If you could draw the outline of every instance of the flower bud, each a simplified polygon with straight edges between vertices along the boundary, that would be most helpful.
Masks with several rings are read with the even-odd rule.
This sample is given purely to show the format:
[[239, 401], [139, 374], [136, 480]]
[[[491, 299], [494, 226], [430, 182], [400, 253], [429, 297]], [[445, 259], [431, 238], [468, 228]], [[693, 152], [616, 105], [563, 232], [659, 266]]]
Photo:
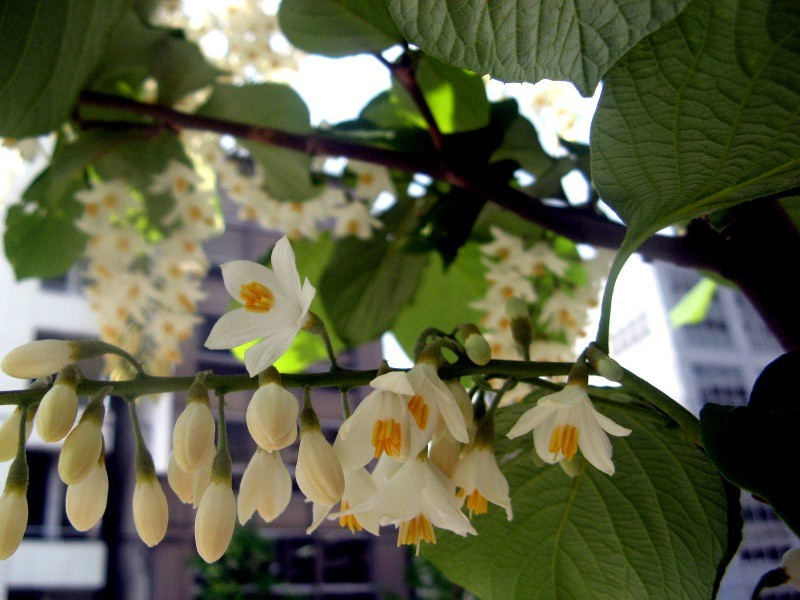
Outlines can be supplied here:
[[278, 452], [269, 452], [259, 448], [251, 459], [246, 468], [241, 481], [237, 503], [237, 509], [240, 523], [244, 525], [256, 511], [266, 522], [270, 522], [282, 514], [290, 502], [292, 489], [291, 477]]
[[23, 538], [28, 523], [28, 503], [25, 489], [7, 485], [0, 499], [0, 560], [4, 560], [10, 557], [18, 548]]
[[475, 325], [467, 324], [461, 328], [464, 333], [464, 347], [468, 358], [474, 363], [478, 365], [484, 365], [488, 363], [491, 358], [491, 347]]
[[604, 352], [594, 345], [590, 345], [587, 350], [586, 356], [588, 361], [599, 375], [610, 381], [617, 382], [621, 381], [625, 371], [621, 365], [611, 358]]
[[52, 388], [46, 392], [40, 404], [36, 418], [36, 426], [39, 436], [46, 442], [55, 442], [64, 438], [70, 431], [75, 422], [78, 410], [78, 398], [76, 391], [79, 373], [75, 367], [69, 366], [61, 370]]
[[184, 504], [188, 504], [192, 503], [193, 493], [193, 486], [194, 478], [192, 474], [187, 472], [180, 468], [174, 457], [174, 453], [171, 452], [168, 467], [168, 483], [173, 491]]
[[299, 488], [309, 500], [325, 505], [332, 505], [337, 503], [341, 498], [344, 491], [344, 474], [339, 460], [332, 446], [325, 438], [320, 429], [317, 417], [311, 406], [310, 399], [306, 398], [303, 409], [301, 438], [295, 472], [295, 477]]
[[189, 472], [195, 471], [206, 453], [214, 447], [215, 423], [214, 418], [210, 410], [208, 396], [205, 386], [196, 382], [189, 391], [188, 404], [177, 420], [173, 432], [173, 453], [175, 460], [182, 470]]
[[99, 459], [103, 446], [101, 425], [92, 419], [82, 419], [80, 423], [71, 431], [64, 442], [59, 458], [58, 465], [59, 475], [63, 482], [69, 485], [77, 484], [87, 476]]
[[154, 546], [162, 540], [166, 532], [168, 521], [168, 507], [166, 497], [156, 475], [137, 474], [137, 478], [133, 498], [133, 510], [134, 522], [138, 535], [148, 547]]
[[77, 531], [87, 531], [96, 525], [102, 517], [106, 509], [109, 485], [109, 481], [104, 458], [101, 453], [100, 460], [92, 467], [88, 475], [78, 483], [68, 486], [66, 494], [66, 512], [71, 524]]
[[22, 379], [32, 379], [51, 375], [69, 364], [74, 363], [79, 356], [74, 342], [59, 340], [40, 340], [25, 344], [14, 349], [6, 355], [0, 364], [0, 369], [10, 376]]
[[532, 341], [532, 328], [528, 306], [523, 300], [514, 296], [507, 300], [506, 305], [506, 313], [509, 319], [511, 326], [511, 330], [514, 341], [524, 352], [527, 352]]
[[230, 480], [213, 480], [204, 493], [197, 512], [195, 523], [195, 537], [198, 554], [208, 563], [214, 562], [223, 556], [229, 545], [232, 537], [236, 519], [236, 502]]
[[249, 432], [258, 445], [266, 450], [277, 451], [293, 443], [297, 436], [297, 421], [299, 410], [298, 402], [295, 396], [276, 383], [270, 382], [259, 387], [254, 394], [248, 406], [246, 414], [246, 420]]
[[[16, 456], [18, 449], [20, 420], [22, 417], [22, 409], [16, 407], [13, 411], [0, 426], [0, 462], [4, 462], [10, 460]], [[33, 411], [29, 410], [26, 425], [26, 441], [30, 437], [33, 425]]]
[[213, 463], [216, 449], [212, 448], [202, 460], [197, 469], [193, 472], [192, 489], [192, 502], [193, 508], [198, 508], [200, 502], [206, 489], [210, 483]]

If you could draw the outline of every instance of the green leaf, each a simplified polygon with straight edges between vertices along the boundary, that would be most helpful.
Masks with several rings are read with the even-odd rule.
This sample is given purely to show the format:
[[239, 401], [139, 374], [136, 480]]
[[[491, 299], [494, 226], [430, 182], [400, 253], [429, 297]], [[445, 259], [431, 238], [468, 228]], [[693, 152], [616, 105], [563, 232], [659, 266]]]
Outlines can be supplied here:
[[702, 441], [710, 459], [724, 477], [734, 484], [755, 494], [769, 502], [775, 512], [796, 534], [800, 533], [800, 494], [793, 476], [796, 471], [797, 441], [797, 432], [800, 427], [800, 409], [792, 408], [764, 409], [750, 406], [744, 407], [723, 406], [710, 403], [704, 406], [700, 415]]
[[[292, 89], [286, 85], [271, 83], [238, 86], [228, 85], [217, 85], [208, 101], [198, 110], [198, 114], [265, 127], [271, 127], [297, 134], [306, 134], [311, 131], [309, 112], [301, 97]], [[312, 183], [310, 177], [310, 155], [242, 140], [241, 143], [264, 169], [264, 189], [273, 199], [298, 201], [310, 198], [318, 194], [318, 190]]]
[[293, 45], [305, 51], [335, 57], [339, 57], [363, 53], [379, 53], [403, 40], [386, 7], [384, 2], [371, 0], [282, 0], [278, 14], [281, 29]]
[[[695, 0], [671, 23], [642, 41], [609, 71], [592, 129], [592, 174], [597, 191], [631, 228], [631, 246], [667, 226], [800, 184], [800, 139], [795, 132], [800, 128], [800, 51], [796, 2], [763, 2], [759, 0]], [[776, 20], [788, 24], [776, 38], [767, 24]]]
[[706, 316], [715, 294], [717, 287], [717, 283], [713, 280], [709, 278], [703, 278], [689, 290], [669, 312], [669, 317], [670, 323], [673, 328], [700, 323]]
[[[437, 533], [437, 544], [424, 548], [423, 554], [449, 577], [484, 600], [591, 598], [677, 598], [705, 600], [713, 596], [720, 563], [728, 560], [728, 502], [721, 478], [699, 449], [681, 439], [676, 430], [667, 428], [649, 412], [608, 407], [607, 416], [634, 431], [629, 437], [612, 439], [616, 472], [611, 478], [582, 462], [577, 477], [569, 479], [557, 465], [536, 469], [531, 460], [532, 435], [509, 442], [502, 437], [522, 410], [519, 406], [499, 412], [497, 426], [501, 439], [495, 452], [502, 458], [501, 467], [510, 483], [514, 520], [507, 521], [503, 512], [492, 505], [488, 513], [472, 520], [479, 534], [466, 540], [447, 532]], [[737, 518], [737, 506], [730, 518]]]
[[79, 94], [97, 66], [114, 25], [129, 4], [129, 0], [86, 0], [82, 2], [19, 2], [5, 0], [0, 3], [0, 38], [3, 48], [0, 58], [0, 137], [26, 137], [47, 133], [55, 129], [68, 119], [77, 101]]
[[[426, 55], [419, 55], [416, 67], [416, 80], [440, 130], [444, 134], [467, 131], [484, 127], [489, 124], [490, 108], [483, 80], [476, 74], [446, 64]], [[416, 106], [410, 95], [398, 82], [393, 81], [393, 92], [408, 112], [417, 112]]]
[[127, 82], [136, 92], [145, 78], [151, 77], [158, 83], [158, 100], [160, 104], [171, 105], [187, 94], [212, 83], [220, 71], [206, 62], [198, 46], [182, 37], [183, 33], [179, 30], [149, 26], [132, 9], [120, 20], [105, 51], [102, 62], [93, 82], [93, 89], [123, 92], [117, 84], [121, 80]]
[[445, 331], [450, 331], [458, 324], [466, 322], [479, 323], [481, 312], [469, 307], [469, 303], [485, 296], [488, 285], [484, 277], [484, 268], [480, 261], [480, 250], [476, 243], [468, 243], [460, 249], [454, 262], [445, 270], [442, 258], [436, 254], [431, 255], [413, 300], [402, 309], [392, 327], [392, 331], [408, 355], [411, 356], [416, 338], [424, 327], [433, 326]]
[[535, 82], [545, 78], [572, 81], [584, 95], [591, 95], [608, 68], [640, 40], [675, 17], [689, 0], [655, 0], [649, 3], [614, 0], [599, 2], [592, 0], [575, 0], [567, 4], [551, 1], [529, 0], [389, 0], [389, 9], [404, 37], [427, 53], [445, 62], [505, 81], [524, 81]]
[[397, 85], [395, 89], [382, 92], [375, 96], [362, 110], [360, 117], [382, 128], [393, 129], [410, 129], [415, 128], [426, 129], [426, 123], [415, 107], [409, 106], [407, 99], [402, 101], [396, 94]]
[[5, 253], [14, 270], [16, 278], [20, 280], [28, 277], [49, 278], [61, 276], [82, 256], [88, 237], [74, 226], [74, 220], [80, 216], [83, 208], [70, 197], [82, 186], [74, 182], [68, 189], [67, 198], [56, 206], [49, 207], [36, 204], [20, 204], [9, 207], [6, 219], [6, 230], [4, 238]]
[[[376, 339], [393, 325], [399, 312], [413, 297], [428, 259], [426, 255], [403, 253], [405, 242], [402, 238], [376, 234], [371, 240], [361, 240], [351, 237], [341, 239], [336, 244], [331, 257], [322, 275], [318, 291], [336, 334], [350, 347]], [[395, 229], [392, 222], [397, 216], [397, 211], [384, 217], [388, 231]]]
[[552, 168], [557, 161], [548, 155], [541, 146], [537, 131], [532, 123], [522, 115], [517, 115], [505, 131], [501, 145], [491, 156], [490, 161], [495, 162], [502, 160], [514, 160], [523, 169], [538, 178]]

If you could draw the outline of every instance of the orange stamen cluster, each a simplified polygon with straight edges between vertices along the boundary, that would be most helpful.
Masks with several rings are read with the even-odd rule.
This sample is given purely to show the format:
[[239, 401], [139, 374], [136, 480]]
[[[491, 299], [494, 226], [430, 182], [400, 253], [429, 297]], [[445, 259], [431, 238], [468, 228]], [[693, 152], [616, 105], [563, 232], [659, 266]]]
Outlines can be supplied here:
[[488, 500], [475, 488], [466, 498], [465, 504], [469, 512], [469, 517], [472, 519], [473, 513], [477, 515], [488, 513]]
[[430, 410], [423, 397], [416, 395], [409, 400], [408, 405], [409, 410], [412, 414], [419, 428], [424, 430], [427, 424]]
[[397, 421], [391, 420], [376, 420], [373, 429], [371, 442], [375, 450], [374, 457], [379, 458], [384, 451], [388, 456], [400, 456], [402, 438], [401, 427]]
[[548, 451], [555, 454], [560, 450], [567, 460], [572, 460], [577, 450], [578, 440], [578, 431], [576, 427], [570, 424], [566, 424], [554, 428], [551, 434]]
[[[349, 528], [351, 532], [359, 531], [363, 531], [363, 528], [356, 518], [354, 514], [344, 515], [338, 518], [339, 524], [342, 528]], [[341, 502], [341, 510], [344, 511], [348, 510], [350, 507], [347, 501], [343, 500]]]
[[273, 293], [265, 286], [258, 282], [254, 281], [248, 284], [242, 284], [240, 291], [240, 296], [243, 302], [245, 309], [253, 312], [264, 313], [269, 312], [273, 305], [275, 299]]
[[417, 517], [401, 523], [398, 534], [397, 546], [404, 545], [416, 545], [416, 554], [419, 555], [419, 547], [421, 542], [436, 543], [436, 537], [430, 521], [425, 515], [419, 514]]

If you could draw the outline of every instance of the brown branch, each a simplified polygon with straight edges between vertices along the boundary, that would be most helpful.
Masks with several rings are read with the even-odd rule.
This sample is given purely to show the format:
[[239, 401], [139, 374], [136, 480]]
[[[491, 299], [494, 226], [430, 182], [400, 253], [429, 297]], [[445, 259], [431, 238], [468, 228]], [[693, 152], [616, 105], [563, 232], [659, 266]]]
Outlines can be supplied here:
[[[421, 173], [480, 195], [523, 218], [577, 242], [612, 249], [618, 248], [626, 232], [625, 227], [590, 211], [565, 207], [547, 206], [538, 198], [529, 195], [502, 182], [490, 180], [478, 172], [461, 173], [452, 165], [446, 165], [435, 155], [412, 153], [366, 145], [342, 139], [326, 133], [297, 134], [277, 129], [182, 112], [163, 106], [138, 102], [130, 99], [93, 92], [83, 92], [80, 97], [80, 105], [113, 108], [152, 118], [157, 123], [174, 130], [188, 129], [208, 131], [232, 135], [238, 138], [314, 155], [339, 156], [375, 163], [410, 173]], [[718, 239], [711, 235], [678, 237], [654, 236], [644, 243], [639, 252], [648, 259], [660, 259], [685, 266], [718, 271], [717, 259], [723, 254]]]

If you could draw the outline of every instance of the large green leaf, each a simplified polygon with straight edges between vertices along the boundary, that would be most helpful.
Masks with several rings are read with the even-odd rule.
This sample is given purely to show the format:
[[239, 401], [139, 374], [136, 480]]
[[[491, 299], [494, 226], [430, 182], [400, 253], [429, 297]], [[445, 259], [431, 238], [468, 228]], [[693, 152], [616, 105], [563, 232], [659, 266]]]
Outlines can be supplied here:
[[492, 155], [490, 160], [494, 162], [502, 160], [514, 160], [523, 169], [538, 178], [553, 168], [556, 161], [543, 150], [535, 127], [527, 118], [518, 114], [505, 131], [501, 145]]
[[[592, 137], [592, 177], [601, 196], [627, 223], [636, 242], [668, 225], [798, 185], [800, 181], [800, 49], [800, 5], [790, 0], [763, 2], [759, 0], [695, 0], [673, 22], [645, 39], [610, 70], [593, 124]], [[782, 23], [779, 32], [770, 24]]]
[[567, 3], [555, 0], [402, 0], [389, 0], [389, 9], [404, 37], [429, 54], [445, 62], [502, 80], [535, 82], [545, 78], [572, 81], [584, 95], [591, 95], [608, 68], [641, 39], [675, 17], [689, 0], [654, 0], [650, 2], [631, 0], [573, 0]]
[[50, 132], [67, 120], [75, 105], [79, 94], [100, 60], [111, 31], [128, 4], [129, 0], [98, 0], [47, 2], [18, 2], [11, 0], [1, 0], [0, 5], [0, 38], [2, 45], [0, 56], [0, 136], [13, 137], [26, 137]]
[[[608, 417], [634, 430], [629, 437], [612, 439], [616, 474], [610, 477], [583, 463], [574, 479], [568, 478], [558, 466], [535, 468], [531, 459], [531, 436], [509, 442], [501, 438], [496, 450], [510, 485], [514, 519], [507, 521], [503, 512], [495, 507], [473, 521], [479, 534], [465, 540], [447, 532], [437, 533], [437, 545], [424, 548], [424, 554], [450, 578], [485, 600], [644, 598], [709, 600], [714, 594], [720, 564], [729, 560], [728, 502], [722, 480], [703, 453], [647, 412], [608, 408]], [[497, 427], [502, 437], [522, 408], [515, 407], [499, 413]], [[739, 517], [733, 506], [732, 520]]]
[[[199, 114], [265, 127], [273, 127], [293, 133], [304, 134], [311, 132], [309, 112], [301, 97], [291, 88], [281, 84], [264, 83], [239, 86], [217, 85], [208, 101], [198, 110]], [[254, 158], [264, 168], [264, 190], [276, 200], [304, 200], [316, 195], [318, 191], [310, 180], [310, 155], [246, 141], [242, 141], [242, 145], [247, 148]]]
[[383, 1], [365, 0], [282, 0], [278, 14], [281, 28], [292, 44], [305, 51], [336, 57], [365, 53], [376, 53], [401, 42], [402, 37], [394, 23]]
[[437, 253], [432, 253], [413, 300], [402, 309], [392, 327], [392, 331], [408, 355], [412, 355], [414, 345], [416, 338], [424, 327], [433, 326], [445, 331], [450, 331], [458, 324], [468, 322], [478, 323], [482, 313], [469, 307], [469, 303], [483, 297], [488, 285], [483, 275], [484, 269], [480, 261], [480, 252], [477, 244], [469, 243], [461, 247], [454, 262], [445, 270], [442, 258]]

